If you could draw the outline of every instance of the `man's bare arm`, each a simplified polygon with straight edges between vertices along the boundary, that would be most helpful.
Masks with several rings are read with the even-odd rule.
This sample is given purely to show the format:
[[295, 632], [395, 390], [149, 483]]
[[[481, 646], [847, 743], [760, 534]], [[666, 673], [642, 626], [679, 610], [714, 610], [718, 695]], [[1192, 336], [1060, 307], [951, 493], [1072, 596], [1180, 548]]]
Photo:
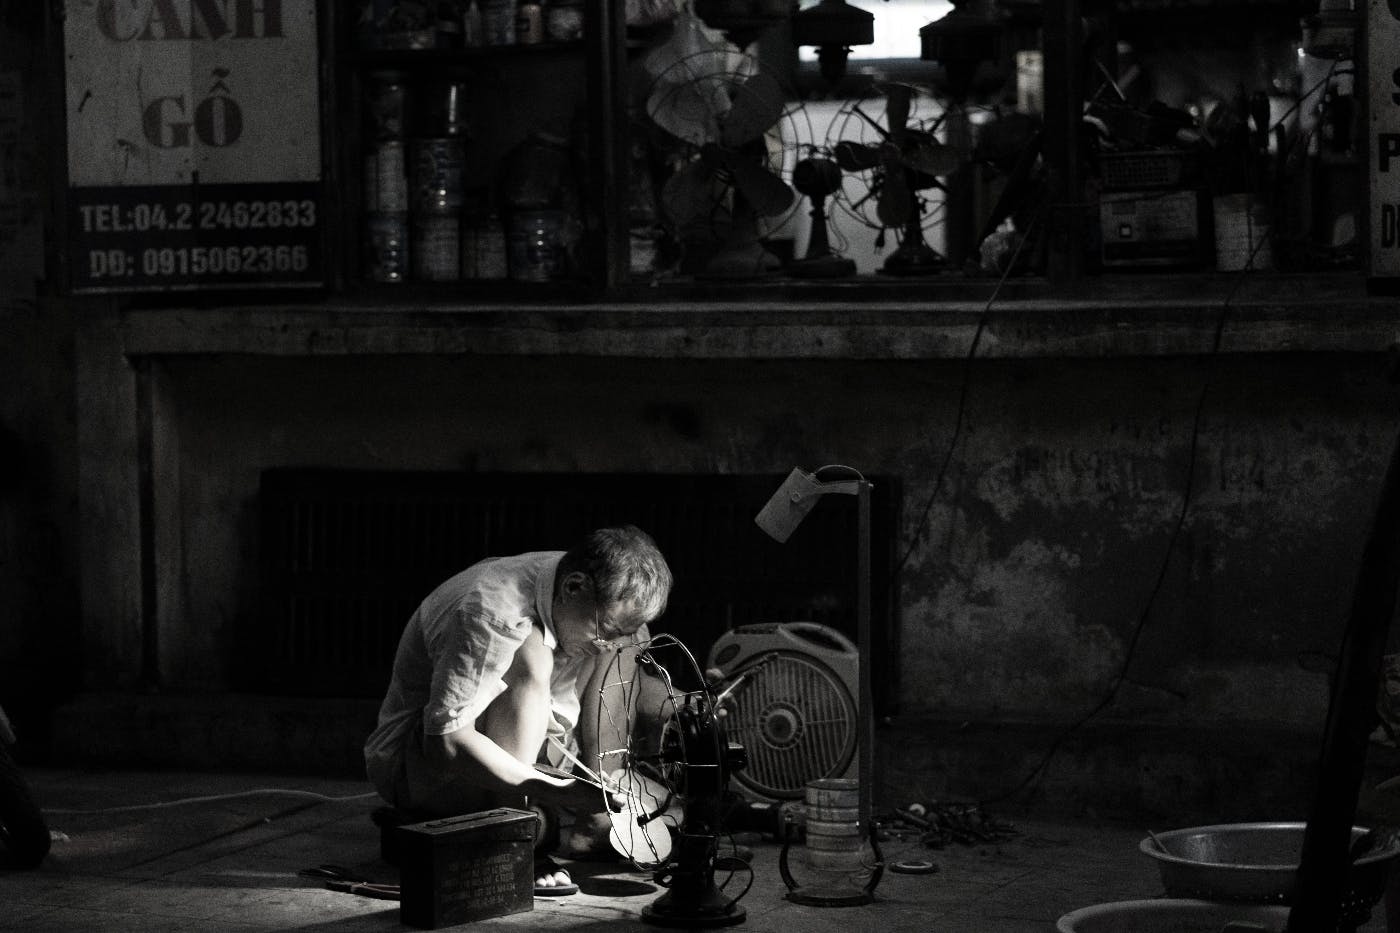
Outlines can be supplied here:
[[553, 669], [553, 653], [544, 643], [541, 631], [535, 627], [520, 645], [504, 678], [506, 688], [477, 719], [448, 734], [425, 736], [425, 753], [442, 771], [465, 783], [496, 795], [529, 797], [575, 807], [586, 800], [595, 805], [597, 792], [572, 780], [541, 774], [534, 766], [550, 720], [550, 682]]

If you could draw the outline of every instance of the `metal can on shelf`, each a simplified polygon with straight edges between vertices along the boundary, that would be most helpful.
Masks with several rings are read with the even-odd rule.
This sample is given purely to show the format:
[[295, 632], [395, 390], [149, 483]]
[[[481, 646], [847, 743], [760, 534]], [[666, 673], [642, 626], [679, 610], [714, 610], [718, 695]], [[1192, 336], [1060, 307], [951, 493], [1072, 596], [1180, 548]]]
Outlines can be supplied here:
[[363, 244], [365, 277], [368, 281], [378, 283], [401, 283], [407, 279], [409, 270], [409, 249], [408, 214], [404, 212], [370, 212], [365, 215], [364, 240]]
[[480, 4], [475, 0], [465, 0], [462, 16], [462, 23], [463, 45], [469, 48], [479, 47], [485, 45], [484, 24]]
[[408, 212], [410, 205], [405, 165], [404, 144], [401, 140], [383, 140], [364, 158], [363, 185], [363, 204], [366, 211], [378, 213]]
[[412, 243], [411, 247], [413, 278], [423, 281], [455, 281], [461, 276], [460, 214], [452, 213], [415, 215], [412, 220]]
[[414, 140], [412, 162], [410, 173], [411, 193], [411, 209], [416, 213], [436, 213], [460, 211], [463, 204], [463, 172], [465, 160], [465, 140], [460, 137], [423, 138]]
[[492, 212], [464, 218], [462, 230], [462, 275], [463, 279], [492, 280], [506, 279], [508, 275], [508, 266], [505, 230], [498, 213]]
[[544, 40], [544, 12], [541, 3], [536, 0], [520, 0], [517, 6], [515, 29], [515, 36], [517, 44], [538, 44]]
[[464, 44], [462, 12], [460, 4], [454, 0], [438, 0], [433, 23], [436, 35], [436, 47], [449, 49], [462, 48]]
[[513, 45], [516, 41], [516, 0], [480, 0], [485, 45], [492, 46]]
[[405, 134], [408, 92], [407, 79], [404, 73], [396, 71], [377, 71], [369, 74], [366, 79], [365, 103], [368, 137], [377, 140], [402, 138]]
[[577, 0], [553, 0], [545, 10], [545, 31], [549, 40], [557, 42], [566, 42], [578, 40], [583, 37], [584, 23], [582, 3]]
[[395, 0], [358, 0], [355, 19], [355, 36], [357, 44], [364, 49], [379, 49], [384, 47], [380, 37], [395, 8]]
[[565, 213], [559, 210], [516, 211], [512, 216], [508, 241], [509, 277], [516, 281], [533, 282], [545, 282], [563, 277], [566, 266]]
[[462, 81], [444, 81], [431, 84], [426, 89], [426, 96], [422, 102], [423, 128], [428, 135], [440, 137], [462, 137], [467, 134], [468, 84]]

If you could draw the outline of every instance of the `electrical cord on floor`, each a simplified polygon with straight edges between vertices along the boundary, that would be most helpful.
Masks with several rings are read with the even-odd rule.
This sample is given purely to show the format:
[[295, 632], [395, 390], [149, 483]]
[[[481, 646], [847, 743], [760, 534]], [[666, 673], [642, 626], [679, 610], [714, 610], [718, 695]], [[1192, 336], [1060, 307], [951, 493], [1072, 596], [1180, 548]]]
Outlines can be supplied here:
[[258, 788], [244, 791], [221, 794], [190, 797], [146, 804], [137, 804], [95, 809], [43, 808], [45, 815], [93, 815], [150, 810], [197, 803], [215, 802], [257, 796], [277, 795], [298, 797], [326, 802], [347, 802], [379, 798], [377, 792], [340, 796], [327, 795], [317, 792], [286, 788]]
[[401, 899], [400, 885], [374, 882], [356, 877], [349, 869], [333, 864], [324, 864], [314, 868], [301, 870], [297, 873], [301, 877], [323, 880], [327, 889], [349, 893], [372, 898], [397, 901]]

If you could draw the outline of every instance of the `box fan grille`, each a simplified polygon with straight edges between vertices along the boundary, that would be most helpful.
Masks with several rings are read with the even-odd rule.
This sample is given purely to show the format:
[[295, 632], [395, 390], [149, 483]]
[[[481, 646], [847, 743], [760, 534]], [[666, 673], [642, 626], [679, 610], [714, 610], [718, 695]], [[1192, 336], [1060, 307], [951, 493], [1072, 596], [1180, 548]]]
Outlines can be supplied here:
[[733, 776], [739, 791], [752, 798], [769, 801], [802, 798], [806, 782], [822, 778], [849, 776], [854, 764], [858, 734], [858, 651], [850, 641], [833, 629], [812, 622], [742, 626], [721, 637], [711, 654], [710, 665], [719, 669], [727, 681], [735, 684], [731, 711], [725, 721], [729, 739], [745, 746], [748, 765]]

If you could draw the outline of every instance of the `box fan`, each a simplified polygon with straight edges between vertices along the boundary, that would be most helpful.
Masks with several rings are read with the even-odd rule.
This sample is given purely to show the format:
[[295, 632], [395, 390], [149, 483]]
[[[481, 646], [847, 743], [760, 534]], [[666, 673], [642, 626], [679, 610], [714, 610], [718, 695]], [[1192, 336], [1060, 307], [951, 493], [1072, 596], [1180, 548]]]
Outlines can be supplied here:
[[775, 802], [803, 798], [806, 783], [815, 779], [856, 776], [858, 739], [859, 651], [842, 633], [815, 622], [743, 625], [721, 635], [709, 652], [708, 667], [718, 669], [723, 677], [718, 689], [731, 697], [730, 712], [725, 721], [728, 738], [743, 745], [749, 758], [746, 767], [732, 775], [736, 791], [754, 801]]

